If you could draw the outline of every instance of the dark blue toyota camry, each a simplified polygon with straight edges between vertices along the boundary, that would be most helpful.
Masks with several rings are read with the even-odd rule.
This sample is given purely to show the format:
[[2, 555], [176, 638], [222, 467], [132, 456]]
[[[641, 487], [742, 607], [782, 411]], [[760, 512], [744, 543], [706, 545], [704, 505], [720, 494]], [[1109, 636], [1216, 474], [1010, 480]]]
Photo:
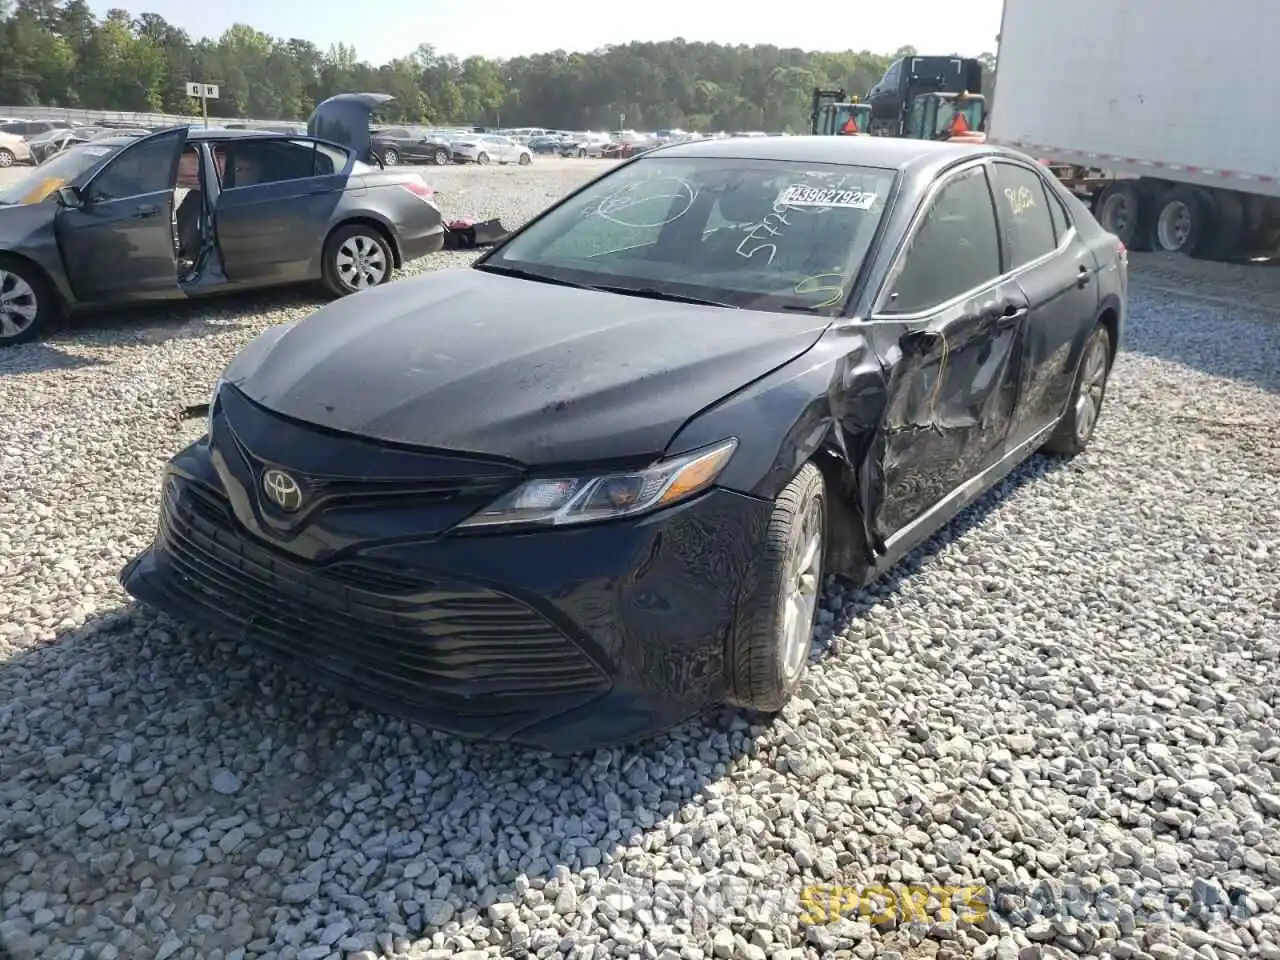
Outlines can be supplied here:
[[694, 142], [656, 149], [613, 169], [557, 203], [468, 268], [434, 272], [351, 296], [251, 341], [224, 371], [211, 401], [207, 434], [168, 463], [155, 542], [121, 574], [133, 597], [216, 633], [246, 638], [298, 671], [361, 702], [462, 736], [504, 739], [566, 753], [643, 737], [723, 702], [768, 714], [780, 710], [802, 682], [824, 576], [871, 581], [1034, 453], [1079, 454], [1094, 435], [1124, 320], [1127, 281], [1125, 248], [1032, 159], [997, 147], [878, 138], [796, 137]]

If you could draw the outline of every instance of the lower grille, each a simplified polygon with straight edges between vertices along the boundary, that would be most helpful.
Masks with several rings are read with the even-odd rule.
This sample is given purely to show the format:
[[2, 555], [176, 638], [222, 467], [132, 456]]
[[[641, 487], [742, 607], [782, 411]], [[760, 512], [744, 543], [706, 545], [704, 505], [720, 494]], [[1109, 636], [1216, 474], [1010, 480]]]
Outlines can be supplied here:
[[535, 699], [594, 695], [608, 688], [604, 674], [570, 639], [537, 611], [511, 596], [477, 585], [357, 561], [311, 569], [247, 537], [233, 520], [228, 506], [217, 497], [189, 483], [167, 482], [156, 545], [158, 556], [178, 574], [169, 586], [189, 603], [208, 608], [244, 629], [246, 638], [281, 657], [358, 686], [377, 697], [473, 717], [504, 717], [536, 710]]

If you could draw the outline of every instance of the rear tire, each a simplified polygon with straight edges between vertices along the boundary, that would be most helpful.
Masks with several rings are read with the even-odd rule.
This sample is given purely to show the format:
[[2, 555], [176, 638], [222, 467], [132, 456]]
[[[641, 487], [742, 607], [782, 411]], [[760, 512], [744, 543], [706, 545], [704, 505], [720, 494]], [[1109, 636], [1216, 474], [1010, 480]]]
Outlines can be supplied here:
[[374, 227], [363, 224], [352, 224], [336, 228], [326, 242], [323, 257], [323, 280], [326, 287], [337, 296], [343, 296], [382, 285], [390, 279], [394, 264], [393, 254], [385, 238]]
[[59, 312], [51, 286], [38, 268], [22, 260], [0, 257], [0, 348], [30, 342], [41, 336], [44, 330]]
[[578, 158], [582, 159], [587, 157], [587, 150], [580, 148], [577, 153]]
[[1092, 438], [1101, 415], [1112, 359], [1110, 332], [1100, 323], [1091, 333], [1084, 347], [1066, 413], [1054, 433], [1042, 448], [1043, 452], [1057, 455], [1074, 456], [1084, 451]]
[[758, 562], [758, 575], [741, 609], [729, 641], [728, 701], [736, 706], [768, 714], [778, 712], [794, 694], [803, 676], [811, 653], [813, 628], [822, 588], [827, 513], [824, 478], [815, 464], [806, 463], [776, 499]]
[[448, 151], [442, 149], [436, 151], [433, 158], [436, 165], [447, 165], [450, 161], [450, 155]]
[[476, 163], [479, 165], [487, 165], [490, 163], [490, 159], [487, 153], [481, 152], [476, 156]]
[[518, 161], [519, 165], [523, 166], [531, 164], [532, 159], [531, 155], [526, 153], [521, 153]]
[[1136, 181], [1117, 181], [1104, 188], [1095, 205], [1098, 222], [1103, 228], [1118, 237], [1128, 249], [1140, 252], [1150, 250], [1153, 203], [1150, 188]]
[[15, 154], [7, 148], [0, 148], [0, 168], [7, 168], [13, 166], [16, 160]]
[[1210, 245], [1217, 231], [1217, 211], [1211, 197], [1198, 187], [1178, 186], [1171, 189], [1160, 199], [1151, 229], [1152, 246], [1158, 251], [1196, 256]]

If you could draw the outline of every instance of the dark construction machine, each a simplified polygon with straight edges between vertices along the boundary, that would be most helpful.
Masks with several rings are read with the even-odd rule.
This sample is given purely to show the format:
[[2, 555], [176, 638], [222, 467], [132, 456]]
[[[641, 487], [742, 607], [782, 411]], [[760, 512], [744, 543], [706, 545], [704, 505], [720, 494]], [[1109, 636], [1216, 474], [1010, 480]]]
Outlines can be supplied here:
[[[811, 133], [815, 135], [861, 135], [868, 133], [871, 114], [871, 104], [859, 102], [856, 97], [851, 99], [842, 88], [814, 88], [812, 94]], [[848, 129], [851, 120], [853, 129]]]
[[[892, 63], [881, 80], [872, 88], [867, 97], [871, 107], [870, 132], [874, 135], [923, 139], [951, 139], [981, 140], [980, 132], [985, 119], [986, 103], [981, 93], [983, 78], [982, 64], [976, 59], [951, 56], [917, 56], [902, 58]], [[955, 133], [958, 124], [963, 133]]]

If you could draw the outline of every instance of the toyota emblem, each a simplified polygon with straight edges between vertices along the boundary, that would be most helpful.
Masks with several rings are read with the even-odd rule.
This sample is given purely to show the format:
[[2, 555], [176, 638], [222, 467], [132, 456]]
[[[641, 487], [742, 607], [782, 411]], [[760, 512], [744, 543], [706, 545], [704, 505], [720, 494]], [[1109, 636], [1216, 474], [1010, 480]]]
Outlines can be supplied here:
[[262, 475], [262, 487], [265, 494], [273, 503], [282, 510], [290, 513], [295, 512], [302, 506], [303, 496], [301, 487], [293, 477], [283, 471], [276, 469], [269, 469]]

